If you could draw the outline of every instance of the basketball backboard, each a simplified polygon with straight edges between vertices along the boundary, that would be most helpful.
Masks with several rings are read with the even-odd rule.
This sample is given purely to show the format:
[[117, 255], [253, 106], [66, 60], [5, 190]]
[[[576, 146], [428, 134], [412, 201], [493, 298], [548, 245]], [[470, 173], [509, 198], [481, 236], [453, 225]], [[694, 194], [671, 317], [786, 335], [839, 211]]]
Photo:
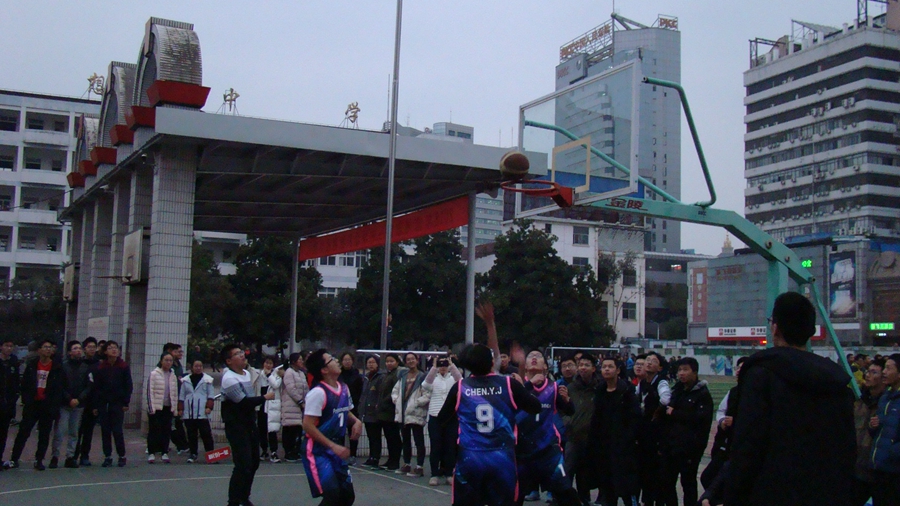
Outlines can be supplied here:
[[[575, 192], [574, 205], [585, 205], [595, 201], [639, 193], [638, 175], [639, 131], [639, 88], [643, 79], [639, 58], [612, 68], [520, 107], [519, 149], [528, 155], [534, 173], [548, 175], [539, 177], [573, 188]], [[532, 216], [560, 209], [551, 199], [516, 194], [516, 217]], [[616, 167], [589, 149], [594, 148], [630, 170], [630, 174]], [[546, 128], [541, 125], [557, 126], [573, 134], [578, 140], [573, 140], [559, 132]]]

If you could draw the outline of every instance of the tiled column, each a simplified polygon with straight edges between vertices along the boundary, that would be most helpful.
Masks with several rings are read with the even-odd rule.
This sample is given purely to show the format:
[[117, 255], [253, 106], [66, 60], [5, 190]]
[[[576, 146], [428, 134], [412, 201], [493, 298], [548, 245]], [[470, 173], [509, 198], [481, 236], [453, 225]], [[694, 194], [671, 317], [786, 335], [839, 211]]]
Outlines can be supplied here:
[[107, 316], [107, 310], [109, 275], [113, 206], [112, 195], [102, 192], [95, 200], [93, 243], [91, 251], [91, 263], [92, 269], [90, 293], [90, 318], [102, 318]]
[[[80, 262], [82, 226], [82, 216], [76, 216], [72, 218], [71, 227], [71, 232], [72, 242], [68, 251], [73, 265], [78, 266]], [[75, 301], [66, 303], [65, 341], [68, 341], [76, 338], [77, 331], [78, 297], [77, 288]], [[79, 270], [76, 268], [76, 281], [78, 276]]]
[[91, 252], [93, 244], [94, 220], [94, 206], [85, 206], [82, 216], [81, 236], [78, 254], [80, 261], [80, 266], [78, 274], [78, 296], [76, 334], [76, 339], [82, 341], [88, 337], [88, 323], [91, 308], [90, 297], [92, 273], [91, 264], [92, 257]]
[[[123, 326], [124, 328], [125, 360], [130, 363], [134, 386], [131, 408], [126, 416], [126, 423], [133, 425], [141, 422], [144, 381], [144, 373], [146, 329], [147, 284], [138, 284], [126, 286]], [[151, 215], [153, 176], [151, 168], [138, 168], [133, 172], [130, 187], [128, 213], [128, 232], [150, 227]]]
[[131, 180], [127, 179], [115, 184], [114, 189], [111, 243], [110, 272], [108, 282], [108, 337], [122, 343], [124, 335], [124, 315], [126, 290], [120, 278], [122, 268], [124, 244], [124, 239], [129, 231], [130, 196]]

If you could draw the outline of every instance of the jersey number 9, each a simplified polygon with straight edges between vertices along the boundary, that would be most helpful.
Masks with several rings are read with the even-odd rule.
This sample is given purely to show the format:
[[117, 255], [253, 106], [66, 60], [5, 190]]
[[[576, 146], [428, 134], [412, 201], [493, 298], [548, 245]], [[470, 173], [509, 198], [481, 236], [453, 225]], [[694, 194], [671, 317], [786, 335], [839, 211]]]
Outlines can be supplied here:
[[476, 406], [476, 418], [478, 422], [477, 427], [478, 432], [483, 433], [489, 433], [493, 431], [494, 427], [494, 415], [492, 406], [489, 404], [480, 404]]

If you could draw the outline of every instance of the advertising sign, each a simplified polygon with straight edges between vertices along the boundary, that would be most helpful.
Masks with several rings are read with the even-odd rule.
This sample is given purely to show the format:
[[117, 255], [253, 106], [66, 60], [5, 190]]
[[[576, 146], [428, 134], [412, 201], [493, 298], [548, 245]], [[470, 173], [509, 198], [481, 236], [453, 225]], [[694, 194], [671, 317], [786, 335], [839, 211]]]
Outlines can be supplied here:
[[707, 268], [692, 268], [690, 274], [690, 283], [689, 287], [691, 306], [691, 311], [689, 317], [689, 323], [707, 323]]
[[846, 319], [856, 318], [857, 314], [856, 272], [856, 256], [854, 251], [831, 253], [829, 260], [829, 276], [830, 314], [831, 318]]
[[231, 457], [231, 450], [229, 446], [228, 446], [212, 450], [206, 453], [205, 455], [207, 463], [212, 463], [227, 459], [227, 458]]

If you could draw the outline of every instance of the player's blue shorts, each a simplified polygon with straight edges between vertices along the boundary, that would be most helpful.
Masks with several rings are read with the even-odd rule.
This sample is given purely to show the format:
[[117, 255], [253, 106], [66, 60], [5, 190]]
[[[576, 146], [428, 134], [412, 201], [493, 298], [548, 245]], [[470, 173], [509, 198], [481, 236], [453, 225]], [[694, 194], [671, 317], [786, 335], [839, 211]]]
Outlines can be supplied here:
[[520, 486], [523, 491], [537, 490], [539, 486], [544, 490], [557, 494], [571, 488], [571, 481], [564, 471], [564, 456], [558, 447], [554, 446], [539, 453], [525, 457], [518, 457], [517, 466]]
[[312, 497], [339, 497], [354, 493], [349, 467], [341, 458], [330, 452], [319, 455], [313, 454], [309, 440], [304, 441], [305, 450], [302, 455], [302, 460], [309, 483]]
[[490, 506], [514, 506], [518, 491], [517, 469], [514, 450], [510, 449], [486, 451], [473, 451], [460, 448], [455, 469], [452, 493], [453, 501], [453, 506], [481, 506], [486, 504]]

